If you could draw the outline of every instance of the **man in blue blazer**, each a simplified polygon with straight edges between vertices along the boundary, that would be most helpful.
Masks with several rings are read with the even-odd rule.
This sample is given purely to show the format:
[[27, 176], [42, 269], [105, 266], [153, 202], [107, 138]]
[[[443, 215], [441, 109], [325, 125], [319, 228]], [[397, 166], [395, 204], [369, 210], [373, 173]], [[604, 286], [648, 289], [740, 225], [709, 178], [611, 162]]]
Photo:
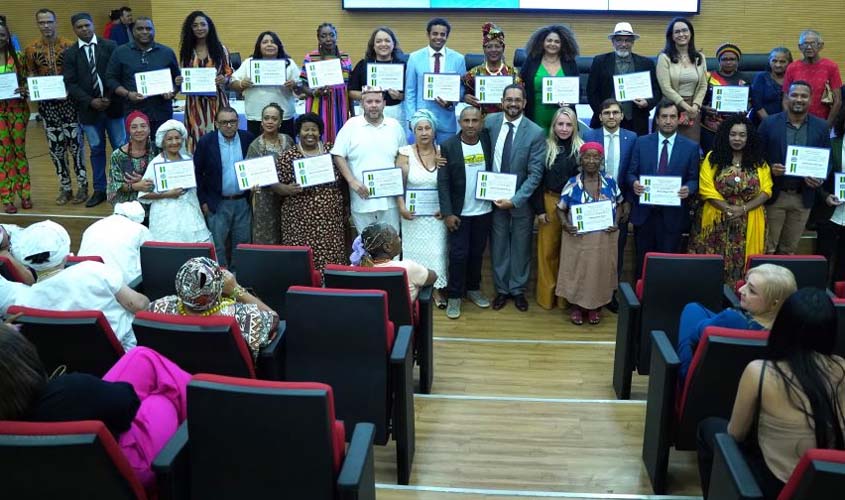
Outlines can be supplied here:
[[[601, 102], [598, 115], [602, 126], [596, 129], [589, 129], [583, 135], [584, 142], [596, 142], [603, 144], [605, 152], [605, 169], [614, 179], [625, 197], [625, 203], [619, 206], [620, 214], [619, 227], [617, 273], [620, 278], [623, 267], [623, 258], [628, 232], [628, 219], [633, 196], [626, 180], [634, 147], [638, 137], [636, 132], [620, 127], [624, 117], [621, 105], [614, 98], [608, 98]], [[618, 308], [616, 296], [607, 307], [615, 313]]]
[[[238, 129], [238, 112], [229, 106], [218, 109], [216, 116], [217, 132], [207, 133], [198, 142], [193, 159], [197, 184], [197, 196], [214, 242], [218, 262], [223, 266], [227, 266], [226, 243], [227, 238], [231, 238], [231, 248], [236, 248], [239, 243], [250, 243], [252, 216], [248, 190], [244, 191], [240, 190], [233, 163], [245, 160], [248, 148], [254, 138], [253, 134], [247, 131]], [[234, 263], [228, 266], [231, 271], [235, 269]]]
[[[636, 276], [640, 278], [645, 254], [652, 251], [674, 253], [678, 252], [682, 233], [688, 225], [689, 219], [687, 200], [698, 190], [700, 158], [698, 145], [686, 138], [677, 134], [679, 111], [674, 103], [664, 100], [659, 103], [656, 109], [658, 132], [638, 138], [631, 158], [630, 167], [627, 173], [627, 183], [631, 188], [634, 196], [630, 219], [634, 226], [637, 259], [636, 266]], [[659, 176], [676, 176], [681, 178], [681, 187], [677, 195], [681, 200], [681, 206], [676, 207], [641, 204], [641, 197], [645, 192], [645, 187], [639, 180], [641, 175]]]
[[[464, 55], [445, 46], [450, 33], [451, 27], [447, 20], [440, 18], [433, 18], [428, 22], [427, 29], [429, 45], [414, 52], [410, 55], [406, 65], [404, 112], [404, 117], [411, 117], [418, 109], [427, 109], [435, 115], [438, 123], [436, 134], [437, 143], [441, 143], [457, 133], [455, 114], [455, 103], [446, 101], [439, 97], [434, 100], [424, 100], [424, 73], [454, 73], [462, 76], [467, 72]], [[411, 131], [408, 135], [409, 144], [415, 140]], [[464, 88], [461, 84], [460, 97], [463, 101]]]
[[826, 121], [808, 114], [812, 90], [807, 82], [798, 80], [791, 83], [786, 99], [787, 103], [786, 111], [769, 116], [761, 124], [758, 130], [763, 145], [765, 158], [772, 170], [773, 180], [772, 196], [766, 203], [766, 253], [794, 254], [796, 250], [817, 195], [817, 190], [822, 184], [825, 178], [800, 177], [784, 175], [787, 147], [792, 145], [825, 148], [830, 148], [829, 128]]
[[521, 311], [526, 311], [529, 306], [524, 294], [529, 276], [534, 213], [529, 200], [541, 182], [545, 167], [546, 145], [543, 129], [523, 115], [526, 101], [524, 88], [516, 83], [505, 88], [502, 100], [503, 112], [488, 115], [485, 121], [485, 131], [489, 134], [493, 151], [492, 170], [499, 173], [508, 173], [516, 175], [516, 193], [509, 199], [494, 200], [491, 242], [491, 258], [497, 295], [492, 304], [493, 309], [502, 309], [509, 298], [513, 298], [515, 306]]

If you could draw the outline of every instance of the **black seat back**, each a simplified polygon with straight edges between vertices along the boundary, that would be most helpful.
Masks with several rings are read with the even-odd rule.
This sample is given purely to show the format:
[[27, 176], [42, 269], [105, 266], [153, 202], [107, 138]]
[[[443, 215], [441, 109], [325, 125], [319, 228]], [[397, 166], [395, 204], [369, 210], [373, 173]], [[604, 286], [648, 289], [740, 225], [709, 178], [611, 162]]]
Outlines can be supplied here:
[[794, 274], [798, 288], [813, 287], [824, 289], [828, 288], [828, 264], [826, 258], [820, 255], [753, 255], [748, 257], [746, 269], [750, 269], [763, 264], [772, 264], [784, 267], [788, 269]]
[[143, 293], [152, 301], [165, 296], [175, 294], [175, 280], [176, 274], [180, 267], [188, 260], [195, 257], [208, 257], [216, 261], [214, 248], [210, 243], [206, 244], [171, 243], [155, 242], [147, 241], [140, 247], [140, 257], [143, 282]]
[[413, 316], [414, 306], [411, 304], [406, 272], [403, 268], [367, 268], [348, 266], [328, 265], [324, 273], [326, 287], [353, 290], [382, 290], [387, 291], [389, 318], [395, 325], [415, 325]]
[[283, 321], [286, 317], [286, 293], [288, 288], [295, 285], [308, 286], [320, 286], [319, 275], [314, 269], [312, 250], [309, 247], [241, 244], [235, 250], [234, 258], [238, 263], [238, 281], [242, 286], [252, 289], [256, 295], [270, 307], [277, 312]]

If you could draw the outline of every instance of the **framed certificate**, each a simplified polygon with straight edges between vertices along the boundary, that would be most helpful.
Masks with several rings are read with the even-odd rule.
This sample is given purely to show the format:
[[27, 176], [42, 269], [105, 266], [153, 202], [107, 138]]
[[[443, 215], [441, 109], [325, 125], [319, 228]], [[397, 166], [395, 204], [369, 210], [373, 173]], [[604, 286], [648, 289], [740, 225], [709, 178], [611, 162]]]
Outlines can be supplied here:
[[631, 101], [638, 99], [650, 99], [654, 96], [651, 84], [651, 75], [649, 71], [640, 72], [625, 74], [614, 75], [613, 77], [615, 96], [616, 100], [620, 102]]
[[305, 63], [308, 84], [310, 88], [314, 88], [341, 85], [345, 84], [340, 63], [340, 59], [330, 59], [328, 60], [311, 62]]
[[135, 74], [136, 91], [146, 97], [165, 94], [174, 92], [173, 83], [171, 73], [169, 69], [156, 70], [138, 73]]
[[42, 77], [31, 77], [27, 78], [30, 97], [30, 101], [55, 100], [62, 100], [67, 98], [67, 94], [65, 86], [63, 76], [44, 76]]
[[194, 164], [192, 160], [182, 160], [184, 161], [161, 162], [153, 165], [154, 171], [154, 191], [158, 193], [174, 189], [188, 189], [196, 187]]
[[673, 206], [681, 206], [681, 199], [678, 194], [682, 184], [682, 178], [679, 176], [648, 176], [644, 175], [639, 178], [640, 183], [645, 188], [645, 192], [640, 196], [640, 203], [646, 205]]
[[448, 102], [456, 102], [460, 101], [461, 75], [453, 73], [423, 73], [424, 83], [423, 89], [424, 95], [424, 100], [432, 101], [439, 97]]
[[251, 79], [254, 85], [259, 86], [280, 86], [284, 84], [286, 80], [286, 60], [263, 59], [257, 60], [251, 58], [250, 65]]
[[744, 113], [748, 110], [749, 98], [749, 87], [745, 86], [714, 86], [712, 96], [712, 106], [717, 112], [726, 113], [740, 112]]
[[841, 173], [835, 173], [835, 189], [833, 195], [841, 201], [845, 201], [845, 174]]
[[383, 89], [392, 89], [398, 91], [404, 91], [404, 78], [405, 70], [403, 64], [385, 64], [369, 63], [367, 66], [367, 84], [371, 86], [377, 86]]
[[15, 92], [20, 86], [18, 82], [17, 75], [14, 71], [9, 73], [0, 73], [0, 100], [17, 99], [21, 97], [18, 93]]
[[408, 189], [405, 194], [405, 205], [407, 210], [413, 215], [426, 216], [432, 216], [440, 211], [438, 190], [434, 189]]
[[216, 95], [217, 90], [217, 86], [215, 82], [217, 75], [217, 68], [180, 68], [183, 79], [181, 87], [182, 94], [203, 95]]
[[294, 173], [296, 179], [296, 183], [303, 187], [308, 187], [323, 184], [335, 182], [336, 178], [334, 169], [334, 165], [330, 153], [318, 156], [298, 159], [293, 162]]
[[404, 182], [401, 168], [395, 167], [372, 170], [362, 172], [362, 177], [363, 183], [369, 194], [369, 198], [378, 198], [394, 196], [401, 196], [404, 192]]
[[517, 178], [516, 174], [506, 173], [497, 173], [485, 171], [478, 171], [477, 173], [475, 198], [480, 200], [493, 201], [504, 199], [509, 200], [513, 197], [516, 191], [516, 186]]
[[479, 75], [475, 77], [475, 95], [479, 102], [483, 104], [490, 103], [501, 103], [504, 90], [507, 86], [513, 83], [513, 76], [485, 76]]
[[279, 182], [276, 166], [275, 156], [270, 155], [245, 160], [234, 163], [235, 172], [238, 179], [238, 186], [242, 191], [250, 189], [254, 186], [268, 186]]
[[602, 231], [614, 225], [612, 202], [608, 200], [594, 202], [575, 205], [571, 207], [572, 224], [576, 227], [579, 234], [597, 231]]
[[547, 104], [557, 104], [563, 102], [569, 104], [575, 104], [579, 102], [580, 81], [579, 77], [543, 77], [542, 82], [543, 93], [542, 96], [542, 103]]
[[824, 148], [788, 145], [787, 148], [787, 156], [785, 164], [786, 170], [785, 175], [804, 177], [812, 177], [824, 180], [827, 176], [829, 161], [830, 149]]

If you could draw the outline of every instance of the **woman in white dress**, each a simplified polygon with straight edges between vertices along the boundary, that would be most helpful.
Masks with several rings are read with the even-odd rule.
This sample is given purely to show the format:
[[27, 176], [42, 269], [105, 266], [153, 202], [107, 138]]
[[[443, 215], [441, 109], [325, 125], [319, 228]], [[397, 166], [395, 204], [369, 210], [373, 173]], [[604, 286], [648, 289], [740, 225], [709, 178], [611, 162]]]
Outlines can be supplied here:
[[151, 161], [143, 177], [144, 181], [143, 193], [139, 195], [139, 201], [150, 204], [149, 227], [154, 241], [195, 243], [200, 242], [211, 242], [211, 236], [200, 208], [195, 188], [185, 189], [180, 188], [154, 192], [155, 169], [162, 163], [192, 159], [186, 149], [187, 130], [181, 122], [174, 120], [167, 120], [156, 132], [156, 144], [162, 152]]
[[[403, 196], [398, 196], [397, 202], [402, 219], [401, 223], [402, 237], [402, 260], [412, 260], [436, 272], [438, 278], [434, 284], [433, 300], [440, 309], [445, 308], [446, 300], [443, 291], [447, 283], [447, 230], [439, 211], [432, 215], [416, 215], [408, 210]], [[434, 115], [427, 110], [418, 110], [410, 119], [410, 125], [415, 137], [415, 143], [400, 148], [396, 160], [396, 165], [402, 168], [406, 181], [406, 189], [437, 190], [437, 169], [445, 164], [445, 159], [440, 156], [439, 149], [434, 142], [437, 125]]]

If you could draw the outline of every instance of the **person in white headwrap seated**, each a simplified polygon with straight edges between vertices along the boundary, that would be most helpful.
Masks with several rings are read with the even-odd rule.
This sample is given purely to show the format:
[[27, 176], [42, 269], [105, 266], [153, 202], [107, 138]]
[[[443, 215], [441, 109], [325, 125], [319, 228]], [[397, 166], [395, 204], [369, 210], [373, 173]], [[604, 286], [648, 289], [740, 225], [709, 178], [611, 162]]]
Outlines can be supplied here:
[[66, 258], [70, 253], [70, 238], [66, 230], [60, 225], [48, 220], [33, 224], [17, 233], [12, 250], [16, 258], [37, 272], [38, 281], [30, 287], [18, 290], [13, 301], [15, 305], [58, 311], [101, 310], [117, 338], [126, 350], [135, 347], [136, 342], [132, 327], [134, 313], [145, 309], [149, 304], [148, 298], [128, 287], [119, 271], [100, 262], [85, 261], [65, 269]]
[[[4, 269], [0, 274], [0, 276], [5, 277], [11, 280], [20, 282], [26, 285], [30, 285], [34, 283], [36, 279], [35, 272], [23, 264], [14, 257], [11, 252], [12, 239], [14, 234], [20, 231], [21, 227], [14, 225], [6, 224], [0, 226], [0, 257], [5, 257], [6, 261], [5, 264], [13, 269]], [[4, 313], [5, 309], [2, 305], [2, 300], [0, 300], [0, 313]]]
[[[195, 187], [185, 189], [180, 187], [170, 189], [166, 184], [178, 182], [177, 172], [166, 172], [166, 163], [175, 162], [189, 162], [187, 166], [193, 173], [193, 163], [186, 149], [187, 131], [181, 122], [174, 120], [168, 120], [159, 127], [155, 137], [156, 145], [163, 151], [150, 162], [143, 177], [145, 181], [143, 191], [138, 198], [141, 203], [150, 203], [149, 227], [154, 241], [194, 243], [211, 242], [211, 236], [200, 208]], [[156, 190], [157, 184], [161, 189]]]
[[83, 233], [78, 255], [83, 256], [100, 256], [104, 263], [115, 268], [121, 272], [124, 282], [128, 284], [133, 282], [141, 275], [140, 258], [140, 248], [143, 243], [153, 239], [150, 230], [142, 224], [145, 216], [145, 211], [142, 205], [136, 201], [115, 204], [114, 214], [98, 221], [87, 228]]

